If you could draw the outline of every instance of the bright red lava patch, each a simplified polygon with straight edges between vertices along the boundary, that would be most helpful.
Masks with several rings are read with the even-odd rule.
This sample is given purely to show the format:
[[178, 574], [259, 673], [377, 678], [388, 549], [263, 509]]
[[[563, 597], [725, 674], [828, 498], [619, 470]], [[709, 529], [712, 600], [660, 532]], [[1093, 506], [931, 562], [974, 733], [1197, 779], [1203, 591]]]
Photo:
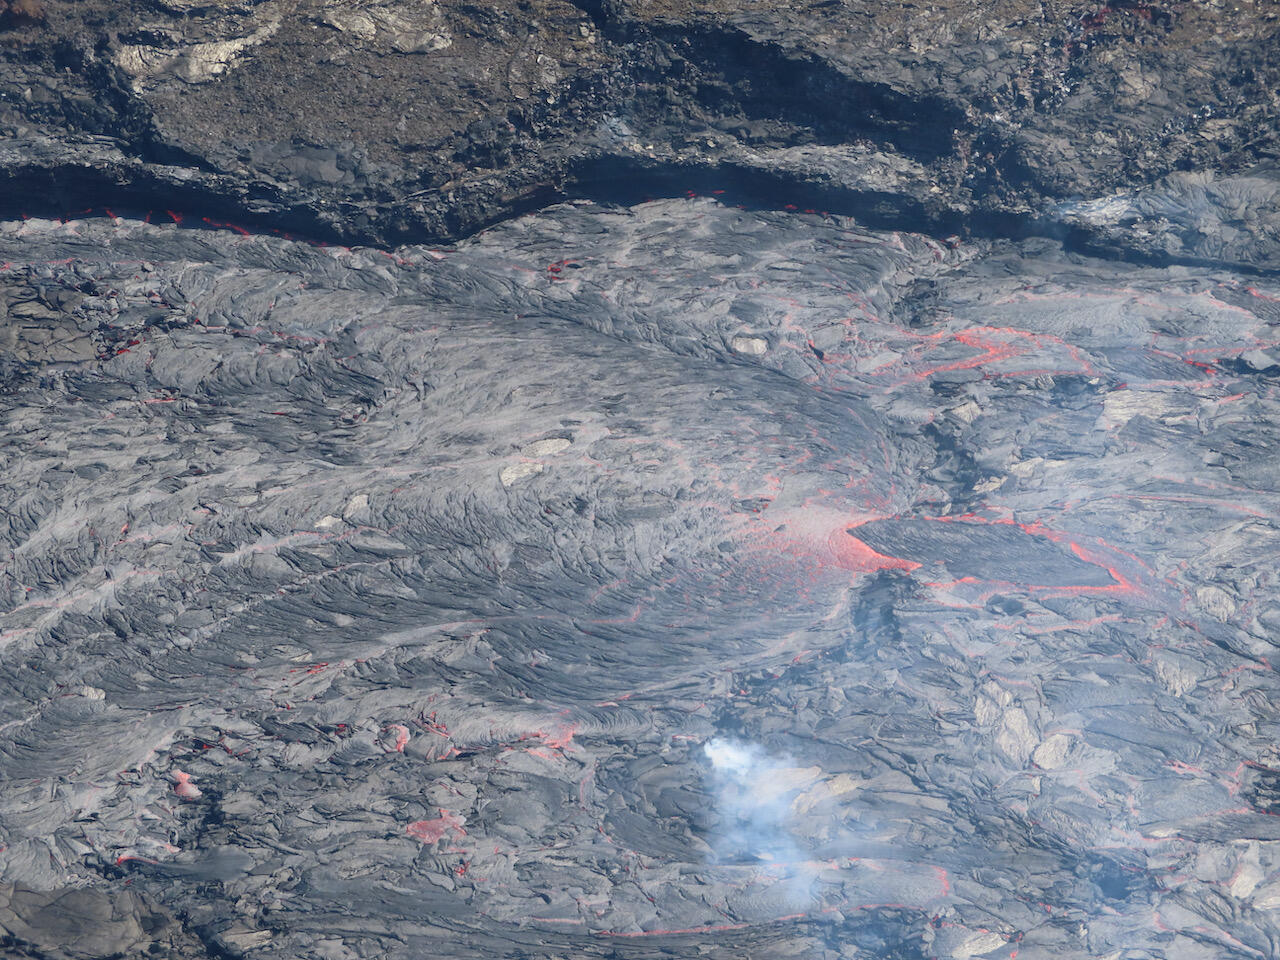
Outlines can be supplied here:
[[174, 775], [176, 782], [174, 786], [174, 792], [181, 798], [185, 800], [194, 800], [202, 796], [202, 792], [191, 782], [191, 775], [184, 772], [175, 770]]
[[862, 513], [850, 515], [848, 511], [825, 507], [806, 507], [777, 517], [786, 520], [784, 524], [771, 532], [760, 534], [755, 542], [771, 553], [791, 558], [797, 565], [799, 572], [811, 582], [833, 571], [843, 571], [857, 575], [869, 574], [884, 570], [914, 571], [922, 565], [912, 560], [880, 554], [853, 533], [863, 523], [884, 517]]
[[466, 832], [462, 826], [463, 820], [447, 811], [442, 809], [440, 817], [430, 820], [422, 820], [411, 823], [406, 827], [406, 833], [424, 843], [435, 843], [442, 839], [447, 832], [452, 830], [459, 836], [466, 836]]
[[854, 535], [852, 529], [833, 532], [829, 538], [828, 543], [835, 560], [835, 566], [857, 573], [870, 573], [888, 569], [903, 570], [909, 572], [918, 569], [922, 564], [907, 559], [892, 557], [880, 554]]

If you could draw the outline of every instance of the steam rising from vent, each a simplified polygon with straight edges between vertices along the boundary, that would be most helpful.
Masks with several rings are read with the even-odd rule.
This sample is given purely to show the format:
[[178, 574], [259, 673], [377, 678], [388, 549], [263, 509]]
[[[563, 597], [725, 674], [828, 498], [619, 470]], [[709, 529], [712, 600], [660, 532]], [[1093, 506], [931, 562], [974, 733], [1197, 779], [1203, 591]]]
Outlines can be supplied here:
[[708, 742], [703, 749], [718, 774], [738, 779], [749, 776], [752, 770], [766, 765], [770, 762], [762, 758], [759, 748], [754, 745], [738, 743], [717, 738]]
[[791, 801], [794, 794], [812, 779], [812, 774], [799, 769], [788, 759], [768, 756], [758, 745], [715, 737], [704, 745], [704, 752], [713, 767], [712, 788], [720, 820], [716, 835], [709, 839], [718, 863], [756, 862], [785, 879], [790, 887], [790, 896], [797, 901], [808, 899], [812, 873], [805, 854], [790, 832], [792, 818]]

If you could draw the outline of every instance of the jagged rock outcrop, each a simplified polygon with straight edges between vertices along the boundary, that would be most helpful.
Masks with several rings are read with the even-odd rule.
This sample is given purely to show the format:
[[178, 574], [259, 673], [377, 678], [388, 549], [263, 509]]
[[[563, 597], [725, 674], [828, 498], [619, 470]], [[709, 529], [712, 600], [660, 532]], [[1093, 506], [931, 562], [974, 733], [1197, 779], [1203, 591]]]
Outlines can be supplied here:
[[[594, 196], [732, 189], [767, 202], [856, 213], [869, 222], [978, 235], [1046, 233], [1158, 260], [1217, 261], [1274, 270], [1274, 202], [1222, 229], [1149, 212], [1140, 195], [1181, 172], [1201, 171], [1210, 192], [1275, 191], [1280, 15], [1266, 3], [938, 1], [909, 7], [885, 0], [819, 0], [785, 5], [743, 1], [507, 0], [482, 5], [441, 0], [49, 1], [41, 18], [10, 16], [0, 37], [0, 130], [9, 142], [0, 158], [11, 213], [59, 214], [101, 205], [150, 209], [181, 201], [203, 215], [268, 225], [320, 237], [379, 242], [452, 239], [570, 192]], [[1120, 225], [1074, 205], [1118, 194], [1127, 208]]]

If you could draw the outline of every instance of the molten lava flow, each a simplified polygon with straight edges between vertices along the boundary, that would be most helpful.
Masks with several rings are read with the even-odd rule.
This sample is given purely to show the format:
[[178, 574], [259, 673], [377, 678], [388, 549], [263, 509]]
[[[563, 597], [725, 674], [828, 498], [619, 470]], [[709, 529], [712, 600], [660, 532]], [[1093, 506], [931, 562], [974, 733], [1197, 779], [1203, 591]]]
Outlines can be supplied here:
[[447, 810], [441, 809], [440, 816], [435, 819], [415, 821], [406, 826], [406, 833], [426, 844], [434, 844], [443, 838], [447, 832], [452, 831], [458, 836], [467, 836], [466, 832], [463, 826], [463, 820]]

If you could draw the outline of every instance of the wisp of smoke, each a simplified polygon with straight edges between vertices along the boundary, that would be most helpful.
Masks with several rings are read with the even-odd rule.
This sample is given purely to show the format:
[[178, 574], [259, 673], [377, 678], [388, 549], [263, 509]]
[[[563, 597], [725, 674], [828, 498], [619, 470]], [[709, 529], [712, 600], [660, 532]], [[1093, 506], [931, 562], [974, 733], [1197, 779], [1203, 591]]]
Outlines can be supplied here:
[[770, 757], [757, 745], [715, 737], [704, 745], [704, 752], [711, 764], [713, 789], [721, 824], [712, 846], [719, 862], [739, 862], [747, 858], [770, 866], [770, 870], [787, 879], [795, 899], [807, 899], [811, 872], [805, 864], [805, 855], [789, 831], [791, 816], [791, 796], [795, 788], [782, 772], [796, 765], [786, 760]]

